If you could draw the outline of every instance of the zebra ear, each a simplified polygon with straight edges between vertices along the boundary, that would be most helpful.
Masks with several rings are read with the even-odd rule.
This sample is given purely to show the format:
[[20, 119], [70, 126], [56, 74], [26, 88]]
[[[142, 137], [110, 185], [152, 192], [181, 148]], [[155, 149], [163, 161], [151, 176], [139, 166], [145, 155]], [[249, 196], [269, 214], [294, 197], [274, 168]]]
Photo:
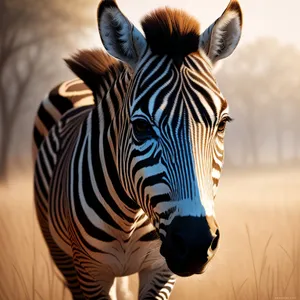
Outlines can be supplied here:
[[115, 1], [111, 0], [103, 0], [100, 4], [98, 10], [98, 25], [101, 39], [105, 48], [109, 54], [128, 64], [134, 68], [146, 50], [147, 46], [146, 40], [140, 32], [123, 14], [118, 7]]
[[102, 50], [95, 49], [93, 50], [81, 50], [71, 56], [72, 57], [64, 60], [70, 69], [76, 75], [90, 88], [95, 95], [99, 95], [100, 84], [103, 80], [104, 75], [110, 70], [116, 70], [121, 67], [114, 58]]
[[234, 50], [238, 44], [241, 36], [242, 22], [242, 13], [241, 8], [237, 0], [231, 0], [225, 11], [223, 13], [216, 21], [201, 34], [200, 39], [200, 48], [203, 49], [214, 65], [218, 60], [219, 60], [231, 55]]

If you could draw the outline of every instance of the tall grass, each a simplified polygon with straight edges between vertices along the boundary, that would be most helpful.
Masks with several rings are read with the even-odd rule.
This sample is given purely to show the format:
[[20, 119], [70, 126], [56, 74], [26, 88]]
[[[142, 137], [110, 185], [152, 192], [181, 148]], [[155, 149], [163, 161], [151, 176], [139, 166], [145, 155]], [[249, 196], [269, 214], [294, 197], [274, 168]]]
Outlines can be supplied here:
[[[184, 280], [179, 279], [170, 300], [200, 299], [213, 300], [283, 300], [283, 297], [300, 300], [300, 235], [296, 236], [300, 224], [299, 220], [300, 212], [297, 200], [299, 177], [280, 172], [271, 178], [269, 173], [265, 184], [259, 187], [264, 196], [272, 197], [272, 209], [276, 204], [276, 221], [273, 214], [266, 209], [265, 221], [257, 225], [253, 213], [257, 213], [260, 209], [256, 210], [256, 204], [252, 206], [249, 220], [245, 221], [248, 225], [244, 228], [237, 228], [237, 222], [249, 216], [237, 208], [238, 202], [231, 202], [223, 207], [236, 207], [230, 218], [226, 215], [228, 223], [222, 225], [227, 233], [223, 242], [234, 232], [234, 238], [227, 241], [227, 245], [231, 250], [227, 253], [218, 253], [217, 257], [224, 255], [217, 274], [212, 270], [206, 274], [200, 276], [195, 280], [191, 278]], [[37, 224], [32, 202], [31, 180], [30, 176], [22, 183], [15, 183], [8, 188], [0, 186], [0, 300], [71, 300], [70, 294], [63, 282], [58, 270], [53, 265]], [[255, 185], [260, 179], [249, 183], [249, 178], [244, 176], [244, 181], [238, 181], [240, 193], [244, 198], [247, 211], [253, 197], [260, 197], [258, 192], [254, 195], [245, 195], [244, 191]], [[293, 200], [287, 206], [285, 201], [280, 200], [278, 195], [281, 191], [278, 185], [281, 181], [284, 190], [289, 183], [289, 198]], [[130, 284], [136, 296], [137, 282], [137, 276]], [[238, 177], [227, 178], [227, 186], [236, 181]], [[229, 188], [223, 197], [231, 197], [233, 191]], [[271, 224], [270, 229], [259, 228], [263, 224]], [[283, 194], [284, 200], [287, 198], [285, 189]], [[286, 207], [286, 216], [281, 209]], [[240, 256], [232, 259], [232, 254]], [[275, 189], [274, 184], [276, 179], [277, 185]]]
[[[24, 208], [19, 206], [13, 207], [7, 206], [0, 202], [1, 206], [0, 211], [0, 273], [1, 277], [0, 284], [0, 300], [42, 300], [51, 299], [63, 300], [70, 299], [62, 278], [62, 277], [56, 269], [44, 244], [38, 227], [34, 209], [22, 212]], [[3, 186], [0, 190], [1, 196], [5, 196], [6, 200], [11, 201], [9, 193], [3, 194]], [[34, 204], [26, 202], [30, 208]], [[20, 220], [18, 214], [22, 215]]]
[[292, 249], [289, 251], [281, 245], [276, 245], [282, 250], [282, 254], [288, 259], [289, 264], [283, 264], [283, 257], [277, 257], [275, 264], [269, 258], [268, 253], [273, 235], [271, 233], [263, 248], [261, 258], [257, 255], [254, 254], [254, 243], [251, 238], [250, 230], [248, 225], [246, 225], [246, 230], [249, 247], [249, 254], [251, 258], [251, 270], [249, 269], [248, 277], [244, 279], [243, 283], [237, 287], [232, 281], [232, 291], [227, 295], [227, 299], [233, 300], [244, 299], [254, 300], [295, 299], [299, 299], [300, 293], [300, 246], [298, 237], [294, 237], [292, 244]]

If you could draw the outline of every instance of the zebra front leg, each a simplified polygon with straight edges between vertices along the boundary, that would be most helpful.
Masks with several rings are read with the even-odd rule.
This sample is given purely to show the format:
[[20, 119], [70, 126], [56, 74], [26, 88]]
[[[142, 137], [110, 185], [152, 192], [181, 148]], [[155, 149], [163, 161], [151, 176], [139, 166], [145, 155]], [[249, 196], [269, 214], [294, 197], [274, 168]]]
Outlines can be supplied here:
[[163, 266], [157, 269], [145, 269], [139, 272], [140, 287], [139, 288], [139, 300], [154, 300], [152, 299], [161, 300], [165, 300], [169, 299], [171, 293], [175, 283], [176, 279], [175, 275], [169, 270], [165, 263]]
[[72, 295], [73, 300], [83, 300], [85, 299], [81, 290], [77, 277], [76, 271], [73, 265], [73, 261], [72, 258], [65, 254], [61, 249], [56, 246], [56, 247], [53, 245], [50, 250], [52, 258], [56, 265], [63, 275], [66, 281], [68, 287]]
[[110, 290], [109, 295], [111, 298], [111, 300], [133, 300], [133, 295], [129, 288], [129, 277], [127, 276], [123, 277], [121, 277], [115, 278], [114, 282]]
[[[77, 277], [83, 294], [86, 300], [115, 300], [114, 295], [113, 286], [115, 278], [114, 275], [105, 268], [86, 255], [77, 249], [75, 250], [73, 245], [73, 262], [77, 273]], [[112, 288], [112, 297], [109, 295]]]
[[116, 289], [118, 297], [117, 299], [124, 300], [133, 300], [134, 298], [133, 293], [130, 291], [129, 286], [129, 277], [127, 276], [123, 277], [121, 277], [117, 278], [116, 283]]
[[[43, 214], [37, 206], [37, 215], [41, 230], [49, 250], [51, 256], [53, 261], [64, 277], [66, 284], [70, 291], [72, 295], [73, 300], [83, 300], [84, 298], [79, 283], [77, 279], [77, 274], [73, 264], [73, 259], [68, 255], [57, 245], [52, 236], [49, 229], [48, 219], [44, 216], [48, 214]], [[41, 201], [36, 195], [35, 201]]]

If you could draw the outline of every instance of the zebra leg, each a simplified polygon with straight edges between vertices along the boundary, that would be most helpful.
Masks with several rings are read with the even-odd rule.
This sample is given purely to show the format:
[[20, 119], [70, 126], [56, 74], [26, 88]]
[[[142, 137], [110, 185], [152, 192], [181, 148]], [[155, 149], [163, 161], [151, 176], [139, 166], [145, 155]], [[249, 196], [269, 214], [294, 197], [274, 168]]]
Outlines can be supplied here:
[[109, 296], [111, 297], [111, 300], [118, 300], [117, 293], [117, 279], [116, 277], [111, 288], [109, 292]]
[[134, 298], [132, 293], [129, 288], [129, 277], [127, 276], [123, 277], [121, 277], [117, 278], [116, 283], [116, 287], [118, 298], [121, 300], [131, 300]]
[[52, 237], [49, 227], [47, 216], [47, 212], [43, 212], [39, 204], [42, 200], [35, 194], [36, 209], [37, 217], [42, 233], [47, 245], [51, 255], [52, 259], [57, 267], [63, 275], [66, 281], [67, 286], [71, 293], [74, 300], [80, 300], [85, 299], [81, 291], [79, 283], [77, 277], [76, 271], [74, 267], [72, 258], [60, 249]]
[[109, 276], [102, 274], [104, 275], [102, 280], [99, 278], [97, 279], [86, 271], [86, 269], [81, 262], [76, 259], [74, 262], [80, 286], [86, 300], [117, 300], [116, 295], [116, 290], [114, 286], [113, 287], [114, 281], [114, 277]]
[[109, 295], [111, 298], [111, 300], [132, 300], [134, 296], [133, 295], [129, 288], [129, 277], [127, 276], [123, 277], [121, 277], [115, 278], [114, 282], [110, 290]]
[[115, 296], [113, 284], [114, 284], [115, 276], [106, 268], [102, 265], [97, 263], [86, 254], [84, 253], [73, 243], [72, 246], [73, 257], [73, 261], [76, 271], [81, 290], [86, 300], [114, 300], [114, 298], [111, 298], [110, 293], [113, 297]]
[[52, 259], [57, 267], [63, 275], [66, 281], [67, 286], [72, 294], [73, 300], [80, 300], [84, 299], [84, 297], [79, 284], [77, 277], [76, 271], [73, 264], [73, 259], [60, 249], [55, 242], [52, 237], [49, 230], [43, 226], [42, 231], [50, 252]]
[[139, 300], [154, 300], [152, 299], [161, 300], [165, 300], [169, 299], [171, 293], [174, 286], [176, 280], [175, 276], [168, 268], [165, 263], [163, 266], [157, 269], [144, 269], [139, 272], [140, 287], [139, 288]]
[[80, 287], [77, 277], [76, 271], [73, 264], [73, 259], [69, 256], [64, 253], [55, 243], [54, 240], [53, 243], [50, 247], [50, 251], [52, 258], [56, 265], [63, 275], [67, 283], [67, 286], [72, 294], [73, 300], [83, 300], [85, 299]]

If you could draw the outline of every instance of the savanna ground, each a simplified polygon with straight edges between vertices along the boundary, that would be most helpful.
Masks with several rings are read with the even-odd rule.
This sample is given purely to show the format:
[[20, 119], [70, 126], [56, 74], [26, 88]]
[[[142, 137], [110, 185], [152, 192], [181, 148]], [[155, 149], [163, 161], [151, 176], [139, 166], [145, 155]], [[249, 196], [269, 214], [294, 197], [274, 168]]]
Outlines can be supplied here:
[[[238, 171], [225, 170], [221, 182], [216, 202], [216, 210], [219, 223], [221, 227], [221, 246], [215, 258], [204, 275], [183, 279], [179, 279], [172, 295], [171, 300], [197, 299], [216, 300], [231, 300], [300, 299], [300, 168], [293, 167], [278, 169]], [[0, 299], [6, 300], [53, 299], [57, 300], [70, 299], [69, 293], [61, 282], [59, 274], [50, 262], [49, 256], [36, 223], [33, 206], [31, 173], [24, 174], [12, 174], [11, 179], [4, 185], [0, 187]], [[135, 294], [137, 290], [137, 276], [132, 276], [131, 281], [131, 288]]]

